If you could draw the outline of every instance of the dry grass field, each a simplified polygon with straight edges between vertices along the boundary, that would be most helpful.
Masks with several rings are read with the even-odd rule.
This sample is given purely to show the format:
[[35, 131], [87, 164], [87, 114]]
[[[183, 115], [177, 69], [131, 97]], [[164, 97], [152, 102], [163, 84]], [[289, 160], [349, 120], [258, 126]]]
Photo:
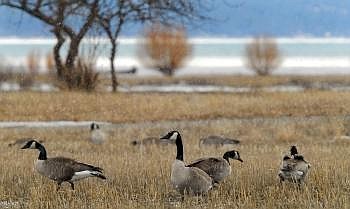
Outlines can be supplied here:
[[[0, 208], [132, 208], [288, 208], [350, 208], [350, 164], [348, 158], [350, 154], [350, 141], [339, 137], [350, 130], [350, 120], [347, 116], [350, 111], [350, 93], [322, 92], [309, 91], [301, 93], [212, 94], [120, 94], [96, 93], [88, 94], [79, 92], [43, 93], [22, 92], [20, 93], [0, 93], [0, 120], [28, 121], [43, 120], [92, 120], [116, 122], [112, 125], [101, 126], [108, 134], [108, 142], [100, 146], [94, 145], [87, 141], [89, 127], [62, 128], [0, 128], [0, 160]], [[178, 129], [182, 134], [185, 147], [185, 161], [189, 162], [202, 156], [220, 156], [228, 149], [235, 149], [239, 151], [244, 162], [232, 161], [233, 174], [218, 187], [203, 198], [186, 197], [183, 202], [170, 185], [170, 176], [171, 164], [175, 157], [175, 146], [132, 147], [130, 141], [148, 136], [159, 136], [173, 129]], [[75, 191], [70, 190], [69, 184], [64, 184], [63, 189], [57, 193], [54, 182], [42, 177], [33, 170], [33, 161], [39, 156], [36, 150], [21, 150], [17, 147], [6, 147], [9, 142], [22, 137], [36, 137], [43, 140], [49, 156], [65, 156], [105, 168], [106, 181], [92, 178], [77, 182]], [[299, 188], [291, 184], [280, 185], [277, 179], [277, 173], [282, 158], [292, 144], [296, 144], [305, 157], [312, 165], [306, 184]], [[199, 137], [215, 134], [236, 137], [241, 140], [241, 144], [228, 148], [198, 148]]]
[[116, 94], [106, 93], [58, 92], [52, 93], [25, 92], [15, 93], [0, 93], [0, 121], [26, 121], [71, 120], [75, 121], [80, 120], [91, 120], [115, 122], [132, 122], [145, 121], [178, 120], [225, 118], [231, 118], [294, 116], [306, 116], [325, 115], [329, 116], [340, 115], [345, 115], [350, 113], [350, 92], [316, 91], [307, 91], [299, 93], [290, 92], [278, 93], [266, 93], [262, 92], [237, 94], [215, 93], [173, 93], [169, 94], [161, 93], [149, 93], [145, 94], [135, 93], [120, 93]]

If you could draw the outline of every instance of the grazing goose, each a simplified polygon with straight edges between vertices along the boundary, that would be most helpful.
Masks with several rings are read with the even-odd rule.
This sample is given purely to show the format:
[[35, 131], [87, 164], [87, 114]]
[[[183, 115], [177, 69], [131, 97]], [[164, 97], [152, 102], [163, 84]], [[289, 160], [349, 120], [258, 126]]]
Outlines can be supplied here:
[[46, 150], [44, 146], [38, 142], [34, 140], [29, 140], [21, 149], [39, 149], [39, 156], [35, 163], [35, 168], [38, 173], [51, 179], [57, 182], [57, 191], [59, 190], [62, 183], [66, 181], [70, 183], [72, 190], [74, 190], [74, 182], [88, 177], [97, 177], [102, 179], [106, 179], [102, 172], [102, 168], [97, 167], [75, 161], [75, 160], [63, 157], [47, 158]]
[[296, 182], [300, 184], [303, 182], [307, 174], [309, 169], [311, 168], [310, 164], [306, 161], [302, 155], [298, 154], [297, 150], [295, 146], [291, 146], [291, 157], [288, 156], [284, 156], [280, 170], [278, 175], [280, 179], [281, 183], [282, 182], [286, 180], [290, 182]]
[[164, 139], [175, 140], [176, 145], [177, 149], [177, 153], [176, 158], [172, 165], [171, 179], [171, 183], [172, 183], [175, 189], [183, 195], [185, 192], [189, 194], [196, 195], [202, 195], [207, 193], [213, 186], [213, 179], [206, 173], [202, 170], [198, 168], [194, 167], [187, 167], [184, 162], [183, 153], [183, 145], [181, 136], [178, 131], [171, 131], [160, 139]]
[[146, 138], [145, 138], [141, 140], [137, 141], [137, 140], [132, 141], [131, 144], [135, 146], [140, 145], [140, 146], [157, 145], [162, 145], [175, 144], [175, 140], [168, 140], [160, 139], [157, 137], [148, 137]]
[[233, 150], [224, 153], [223, 157], [214, 157], [202, 158], [195, 161], [188, 165], [186, 166], [191, 167], [196, 167], [204, 171], [211, 177], [212, 177], [215, 183], [219, 183], [225, 178], [231, 174], [231, 168], [229, 160], [230, 158], [235, 159], [241, 162], [243, 162], [243, 160], [241, 159], [238, 151]]
[[241, 142], [238, 140], [224, 137], [220, 136], [212, 135], [211, 136], [205, 137], [200, 139], [199, 144], [200, 148], [201, 147], [204, 145], [209, 146], [213, 146], [217, 147], [227, 145], [231, 145], [238, 144]]
[[93, 122], [92, 124], [91, 122], [90, 129], [90, 141], [95, 144], [103, 144], [101, 143], [105, 142], [106, 138], [105, 133], [100, 129], [99, 125]]

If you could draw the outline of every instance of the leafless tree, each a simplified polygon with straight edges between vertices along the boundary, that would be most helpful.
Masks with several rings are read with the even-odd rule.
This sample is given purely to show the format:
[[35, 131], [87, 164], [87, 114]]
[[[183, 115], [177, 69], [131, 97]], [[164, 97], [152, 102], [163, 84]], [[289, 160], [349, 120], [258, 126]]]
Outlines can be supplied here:
[[[20, 10], [50, 26], [51, 26], [51, 32], [55, 35], [57, 42], [53, 50], [57, 71], [58, 78], [64, 78], [73, 72], [79, 52], [79, 46], [82, 40], [93, 26], [100, 26], [107, 35], [110, 40], [111, 46], [110, 60], [113, 90], [115, 90], [118, 84], [115, 72], [114, 60], [117, 52], [117, 39], [124, 26], [128, 24], [138, 23], [153, 22], [171, 23], [178, 22], [185, 24], [191, 21], [206, 18], [201, 14], [202, 9], [206, 9], [210, 8], [210, 0], [134, 0], [16, 0], [0, 0], [0, 5]], [[67, 38], [70, 40], [67, 56], [63, 63], [60, 51]]]
[[[57, 74], [59, 78], [65, 79], [66, 75], [71, 73], [74, 69], [75, 62], [78, 56], [79, 50], [79, 46], [82, 40], [94, 23], [98, 13], [98, 0], [89, 0], [85, 1], [75, 0], [17, 0], [0, 0], [0, 5], [20, 10], [50, 26], [51, 26], [51, 32], [55, 35], [57, 42], [54, 47], [53, 53], [57, 69]], [[63, 63], [60, 52], [63, 45], [67, 38], [68, 37], [70, 41], [67, 55]]]
[[187, 24], [191, 21], [198, 20], [202, 20], [206, 18], [206, 16], [202, 15], [203, 10], [206, 10], [209, 1], [197, 0], [179, 0], [175, 1], [167, 0], [159, 0], [155, 1], [145, 0], [120, 0], [116, 1], [110, 0], [103, 0], [100, 2], [99, 19], [100, 26], [102, 27], [110, 41], [111, 45], [110, 58], [111, 74], [113, 91], [116, 91], [118, 83], [116, 76], [114, 62], [117, 51], [117, 40], [123, 27], [128, 24], [152, 22], [158, 22], [171, 25], [175, 23]]
[[247, 62], [247, 66], [251, 69], [257, 74], [262, 76], [271, 75], [272, 71], [279, 67], [281, 60], [281, 54], [278, 48], [277, 44], [273, 38], [265, 37], [266, 36], [261, 36], [253, 39], [251, 43], [247, 44], [246, 49]]

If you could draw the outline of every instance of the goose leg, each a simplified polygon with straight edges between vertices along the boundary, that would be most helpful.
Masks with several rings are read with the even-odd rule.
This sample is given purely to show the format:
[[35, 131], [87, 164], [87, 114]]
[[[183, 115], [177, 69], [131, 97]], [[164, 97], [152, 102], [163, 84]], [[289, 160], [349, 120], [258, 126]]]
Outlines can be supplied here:
[[69, 182], [71, 186], [71, 189], [74, 190], [74, 183], [73, 182]]

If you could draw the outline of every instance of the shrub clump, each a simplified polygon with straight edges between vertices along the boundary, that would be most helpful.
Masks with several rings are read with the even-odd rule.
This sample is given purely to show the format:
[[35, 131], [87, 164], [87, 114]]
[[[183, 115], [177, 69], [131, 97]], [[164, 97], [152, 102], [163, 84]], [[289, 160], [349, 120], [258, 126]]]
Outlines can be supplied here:
[[165, 75], [170, 76], [174, 75], [175, 70], [176, 70], [183, 66], [186, 58], [190, 55], [191, 51], [191, 47], [187, 40], [187, 37], [184, 29], [180, 27], [159, 25], [158, 24], [153, 26], [145, 32], [143, 41], [140, 45], [139, 57], [141, 61], [148, 67], [155, 68]]
[[246, 49], [247, 67], [254, 71], [258, 75], [263, 76], [270, 75], [274, 70], [280, 66], [281, 62], [281, 54], [278, 48], [276, 41], [272, 38], [261, 36], [262, 37], [257, 37], [253, 39], [251, 43], [247, 44]]

